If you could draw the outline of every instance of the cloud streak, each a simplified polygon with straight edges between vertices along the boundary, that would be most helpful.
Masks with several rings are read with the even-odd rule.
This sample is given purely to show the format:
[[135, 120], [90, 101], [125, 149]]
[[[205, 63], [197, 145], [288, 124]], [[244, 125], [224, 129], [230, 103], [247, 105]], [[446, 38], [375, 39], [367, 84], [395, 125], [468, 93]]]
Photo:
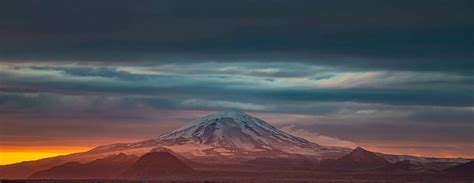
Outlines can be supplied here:
[[[313, 80], [311, 76], [289, 77], [258, 75], [248, 76], [246, 70], [238, 74], [234, 72], [229, 74], [212, 74], [212, 71], [226, 69], [233, 65], [227, 64], [220, 68], [209, 69], [211, 74], [189, 74], [189, 71], [161, 74], [144, 74], [132, 73], [114, 68], [93, 68], [81, 67], [77, 68], [47, 67], [8, 67], [0, 72], [2, 86], [1, 91], [31, 92], [29, 91], [85, 95], [109, 93], [119, 95], [148, 96], [152, 95], [166, 97], [174, 96], [182, 100], [191, 99], [195, 96], [203, 97], [209, 100], [218, 100], [251, 103], [256, 100], [281, 101], [336, 101], [343, 102], [347, 101], [367, 103], [378, 103], [396, 105], [425, 105], [448, 106], [472, 106], [474, 99], [472, 92], [472, 77], [452, 74], [420, 73], [414, 73], [396, 72], [392, 73], [378, 72], [366, 72], [354, 73], [334, 70], [330, 78]], [[176, 65], [176, 67], [188, 67], [185, 65]], [[297, 72], [292, 70], [287, 68], [287, 72]], [[273, 71], [279, 69], [267, 68]]]
[[321, 135], [317, 133], [312, 132], [302, 129], [296, 129], [295, 126], [285, 126], [280, 129], [288, 133], [296, 136], [301, 137], [310, 141], [316, 143], [320, 145], [331, 146], [343, 147], [354, 148], [358, 146], [356, 144], [352, 142], [326, 136]]

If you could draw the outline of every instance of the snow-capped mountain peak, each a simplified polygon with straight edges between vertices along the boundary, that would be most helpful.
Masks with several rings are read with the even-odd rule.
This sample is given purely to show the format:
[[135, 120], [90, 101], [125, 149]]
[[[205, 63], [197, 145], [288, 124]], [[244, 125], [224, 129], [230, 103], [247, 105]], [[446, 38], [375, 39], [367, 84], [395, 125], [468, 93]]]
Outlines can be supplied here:
[[157, 139], [171, 143], [184, 144], [188, 143], [208, 145], [215, 148], [222, 148], [233, 151], [246, 151], [250, 152], [270, 150], [283, 150], [288, 147], [299, 146], [310, 146], [314, 147], [319, 145], [310, 142], [304, 139], [290, 135], [273, 127], [273, 126], [262, 120], [249, 115], [240, 111], [233, 110], [229, 111], [222, 111], [196, 120], [170, 133], [162, 135]]

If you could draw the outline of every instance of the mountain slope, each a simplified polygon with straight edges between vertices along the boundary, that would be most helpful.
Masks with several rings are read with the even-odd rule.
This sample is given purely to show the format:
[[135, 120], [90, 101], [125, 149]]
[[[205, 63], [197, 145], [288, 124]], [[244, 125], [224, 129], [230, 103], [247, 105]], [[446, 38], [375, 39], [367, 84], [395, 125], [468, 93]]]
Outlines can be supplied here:
[[173, 175], [181, 175], [190, 174], [194, 172], [194, 170], [174, 156], [170, 153], [166, 152], [151, 152], [146, 154], [141, 157], [123, 173], [121, 177], [128, 178], [148, 178], [164, 176]]
[[377, 168], [376, 171], [385, 172], [429, 172], [434, 172], [435, 170], [430, 169], [427, 167], [426, 167], [419, 163], [413, 162], [412, 162], [409, 160], [401, 160], [403, 161], [396, 162], [392, 164], [387, 165], [380, 168]]
[[444, 170], [445, 172], [454, 174], [459, 176], [474, 177], [474, 160], [466, 163], [465, 163], [452, 167], [448, 168]]
[[18, 163], [7, 165], [0, 165], [0, 178], [8, 179], [12, 179], [25, 178], [29, 176], [39, 170], [41, 170], [49, 168], [68, 162], [68, 157], [66, 156], [58, 156], [56, 157], [46, 158], [38, 160], [30, 161], [26, 161]]
[[83, 164], [78, 162], [70, 162], [60, 165], [41, 171], [35, 173], [29, 178], [54, 179], [63, 179], [86, 178], [110, 178], [114, 177], [118, 175], [135, 162], [138, 158], [137, 156], [121, 154], [116, 155], [112, 155], [105, 158], [95, 160], [91, 162]]

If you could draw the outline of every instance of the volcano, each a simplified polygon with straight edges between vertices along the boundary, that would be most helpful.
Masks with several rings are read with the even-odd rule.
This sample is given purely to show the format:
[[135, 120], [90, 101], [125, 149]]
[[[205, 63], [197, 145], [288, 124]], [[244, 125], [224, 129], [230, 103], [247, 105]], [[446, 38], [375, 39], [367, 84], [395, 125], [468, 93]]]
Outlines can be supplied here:
[[121, 151], [146, 147], [165, 147], [190, 158], [193, 156], [235, 156], [246, 157], [250, 156], [287, 155], [295, 154], [319, 157], [330, 155], [342, 155], [351, 151], [345, 148], [322, 146], [299, 137], [294, 136], [284, 132], [276, 128], [264, 121], [240, 111], [232, 110], [219, 112], [196, 120], [178, 129], [166, 134], [162, 135], [157, 138], [129, 144], [115, 144], [98, 147], [90, 151], [96, 152]]

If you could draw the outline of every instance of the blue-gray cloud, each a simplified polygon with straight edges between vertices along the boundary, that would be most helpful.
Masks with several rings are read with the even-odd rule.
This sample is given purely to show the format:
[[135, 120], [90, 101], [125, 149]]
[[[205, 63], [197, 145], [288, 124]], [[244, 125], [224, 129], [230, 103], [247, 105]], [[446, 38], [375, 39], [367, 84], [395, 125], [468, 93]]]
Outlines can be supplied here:
[[401, 1], [385, 1], [365, 0], [356, 2], [347, 0], [328, 2], [306, 0], [259, 2], [251, 1], [225, 2], [210, 0], [197, 2], [189, 1], [148, 1], [132, 2], [127, 0], [66, 2], [53, 0], [48, 2], [30, 1], [3, 1], [0, 7], [2, 27], [0, 31], [0, 60], [4, 62], [33, 61], [95, 62], [107, 65], [113, 63], [133, 65], [139, 62], [145, 64], [210, 61], [229, 62], [264, 61], [293, 61], [334, 66], [343, 66], [347, 68], [460, 72], [472, 74], [473, 44], [472, 2], [468, 0], [447, 1], [443, 0]]
[[[220, 68], [213, 68], [203, 74], [176, 73], [156, 74], [137, 74], [110, 68], [64, 67], [18, 67], [14, 66], [0, 71], [2, 87], [0, 89], [7, 92], [44, 92], [83, 95], [118, 95], [174, 97], [182, 100], [187, 99], [201, 98], [211, 100], [256, 103], [279, 101], [286, 102], [311, 101], [316, 102], [349, 102], [376, 103], [396, 105], [422, 105], [445, 106], [472, 106], [474, 102], [473, 90], [471, 86], [473, 79], [469, 76], [440, 75], [449, 79], [444, 80], [436, 75], [411, 74], [409, 78], [403, 77], [406, 73], [398, 74], [380, 74], [352, 73], [348, 75], [344, 73], [335, 73], [333, 77], [313, 82], [313, 78], [301, 77], [292, 77], [273, 76], [271, 81], [267, 80], [269, 74], [246, 76], [247, 72], [244, 67], [240, 74], [235, 71], [229, 74], [218, 73], [213, 76], [212, 71]], [[358, 79], [348, 82], [344, 81], [354, 77]], [[187, 67], [184, 64], [175, 67]], [[428, 81], [425, 77], [434, 77]], [[286, 69], [290, 72], [295, 72], [295, 70]], [[387, 76], [387, 79], [377, 78]], [[337, 75], [342, 75], [339, 80]]]

